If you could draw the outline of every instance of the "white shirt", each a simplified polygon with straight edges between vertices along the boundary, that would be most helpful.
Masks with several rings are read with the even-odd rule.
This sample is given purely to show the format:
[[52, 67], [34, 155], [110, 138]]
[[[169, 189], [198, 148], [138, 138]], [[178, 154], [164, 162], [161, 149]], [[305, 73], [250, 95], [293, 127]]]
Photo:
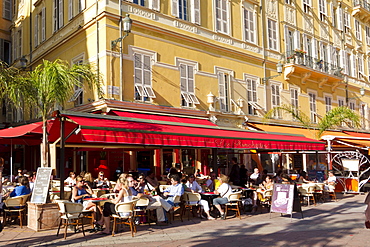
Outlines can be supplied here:
[[334, 176], [330, 177], [329, 176], [327, 180], [329, 184], [331, 182], [336, 182], [336, 177]]
[[186, 186], [190, 189], [194, 191], [200, 193], [198, 192], [202, 192], [202, 189], [200, 185], [195, 181], [192, 183], [189, 182], [191, 181], [187, 181]]
[[65, 181], [68, 185], [72, 186], [76, 185], [76, 179], [72, 179], [71, 177], [67, 177], [69, 178], [65, 179]]
[[217, 190], [220, 194], [220, 196], [224, 198], [228, 198], [228, 196], [232, 193], [232, 189], [230, 185], [226, 183], [222, 183], [218, 188]]
[[250, 179], [257, 180], [259, 176], [259, 172], [258, 174], [254, 173], [250, 175]]

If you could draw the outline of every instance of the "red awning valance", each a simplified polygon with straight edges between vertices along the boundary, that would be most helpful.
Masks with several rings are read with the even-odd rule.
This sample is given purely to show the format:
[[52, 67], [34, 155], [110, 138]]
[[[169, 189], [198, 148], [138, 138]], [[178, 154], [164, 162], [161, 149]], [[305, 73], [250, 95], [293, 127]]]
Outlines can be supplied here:
[[[65, 114], [65, 116], [74, 122], [66, 125], [67, 134], [71, 131], [78, 125], [80, 125], [81, 131], [76, 135], [71, 135], [67, 141], [70, 143], [101, 143], [142, 145], [165, 146], [174, 146], [216, 148], [251, 149], [297, 150], [325, 150], [325, 143], [317, 140], [310, 139], [300, 135], [276, 134], [271, 134], [264, 132], [222, 128], [214, 126], [189, 127], [180, 123], [178, 124], [171, 122], [167, 124], [159, 124], [143, 120], [139, 121], [132, 119], [104, 116], [99, 116], [92, 114], [87, 114], [80, 116]], [[59, 122], [55, 120], [54, 125], [50, 131], [52, 140], [56, 140], [59, 136]]]

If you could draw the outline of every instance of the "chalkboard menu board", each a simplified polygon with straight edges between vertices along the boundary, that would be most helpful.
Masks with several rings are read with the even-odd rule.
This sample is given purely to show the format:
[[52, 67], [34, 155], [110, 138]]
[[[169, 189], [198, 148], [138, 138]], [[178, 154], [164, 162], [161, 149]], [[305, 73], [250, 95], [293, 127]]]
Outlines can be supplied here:
[[294, 185], [288, 184], [274, 184], [272, 199], [271, 206], [271, 212], [275, 212], [288, 214], [292, 214], [294, 198]]
[[36, 180], [34, 184], [34, 186], [31, 199], [31, 203], [46, 203], [47, 198], [48, 194], [49, 188], [50, 179], [52, 171], [52, 168], [48, 167], [39, 167], [37, 171]]

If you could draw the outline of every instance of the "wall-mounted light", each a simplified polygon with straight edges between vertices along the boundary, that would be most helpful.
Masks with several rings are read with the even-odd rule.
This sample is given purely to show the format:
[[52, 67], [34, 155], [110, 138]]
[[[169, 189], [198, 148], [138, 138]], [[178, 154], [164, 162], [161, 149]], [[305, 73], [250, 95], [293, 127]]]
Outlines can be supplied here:
[[276, 66], [277, 68], [278, 75], [275, 75], [267, 77], [262, 78], [262, 82], [265, 84], [268, 80], [279, 76], [282, 74], [283, 68], [283, 64], [279, 61]]
[[126, 17], [122, 19], [123, 25], [123, 30], [125, 33], [125, 35], [115, 40], [111, 41], [111, 48], [114, 49], [116, 47], [117, 43], [122, 41], [122, 40], [128, 36], [131, 31], [132, 25], [132, 20], [129, 16], [131, 15], [127, 14], [126, 13]]

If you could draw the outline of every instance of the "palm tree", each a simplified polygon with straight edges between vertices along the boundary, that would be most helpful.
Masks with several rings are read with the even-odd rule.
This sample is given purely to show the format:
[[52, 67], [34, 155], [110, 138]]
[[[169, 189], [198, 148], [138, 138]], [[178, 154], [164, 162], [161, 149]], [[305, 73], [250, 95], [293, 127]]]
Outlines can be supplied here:
[[290, 105], [283, 105], [276, 107], [267, 112], [264, 116], [265, 120], [271, 119], [274, 115], [276, 111], [283, 111], [291, 115], [296, 120], [302, 124], [302, 126], [308, 129], [318, 129], [317, 138], [320, 138], [321, 136], [326, 130], [331, 129], [337, 126], [341, 126], [344, 122], [348, 127], [360, 127], [360, 116], [352, 110], [345, 106], [336, 107], [327, 112], [324, 116], [317, 124], [313, 124], [308, 116], [300, 110]]
[[55, 110], [57, 106], [62, 106], [66, 101], [70, 99], [75, 90], [75, 86], [83, 88], [85, 81], [89, 88], [93, 88], [97, 90], [100, 98], [100, 92], [101, 94], [98, 77], [89, 64], [75, 64], [71, 66], [65, 61], [58, 59], [54, 61], [45, 60], [32, 71], [18, 74], [12, 77], [12, 83], [8, 80], [4, 82], [0, 82], [0, 87], [14, 106], [21, 109], [23, 105], [27, 105], [37, 109], [38, 113], [42, 119], [43, 125], [42, 152], [42, 167], [48, 167], [48, 145], [47, 120], [51, 113]]

